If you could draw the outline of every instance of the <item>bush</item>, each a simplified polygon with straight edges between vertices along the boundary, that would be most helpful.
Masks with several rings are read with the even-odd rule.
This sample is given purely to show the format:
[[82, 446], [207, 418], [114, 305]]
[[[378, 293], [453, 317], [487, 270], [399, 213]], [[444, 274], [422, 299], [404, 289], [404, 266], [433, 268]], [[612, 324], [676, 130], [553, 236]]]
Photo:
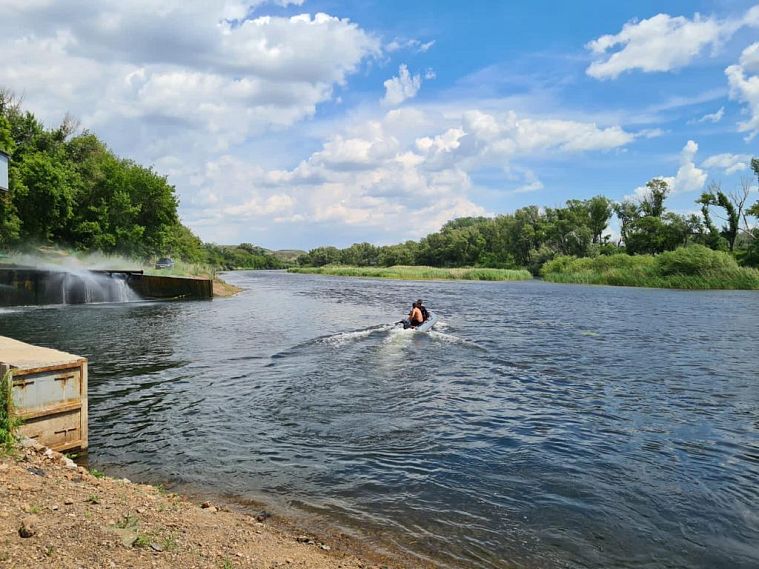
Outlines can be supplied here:
[[680, 275], [685, 276], [716, 276], [736, 273], [739, 269], [737, 262], [729, 253], [712, 250], [702, 245], [693, 245], [660, 254], [655, 259], [656, 268], [659, 273], [664, 276]]

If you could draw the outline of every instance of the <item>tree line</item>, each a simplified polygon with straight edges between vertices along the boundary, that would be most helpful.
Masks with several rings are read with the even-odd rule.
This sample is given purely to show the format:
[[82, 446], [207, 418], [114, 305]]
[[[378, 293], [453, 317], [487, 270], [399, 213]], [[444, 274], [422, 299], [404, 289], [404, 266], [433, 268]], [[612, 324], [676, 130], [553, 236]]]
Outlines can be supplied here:
[[[366, 266], [427, 265], [435, 267], [459, 267], [526, 268], [536, 275], [547, 261], [563, 256], [581, 258], [624, 253], [631, 255], [658, 254], [692, 244], [700, 244], [713, 250], [730, 252], [743, 266], [759, 267], [759, 229], [755, 226], [759, 213], [759, 201], [750, 204], [752, 181], [745, 178], [738, 190], [726, 194], [719, 184], [712, 183], [697, 200], [701, 213], [684, 215], [666, 210], [665, 201], [671, 190], [666, 180], [655, 178], [648, 182], [640, 199], [615, 202], [601, 195], [585, 200], [568, 200], [562, 208], [527, 206], [510, 213], [492, 217], [468, 217], [451, 220], [439, 230], [417, 241], [385, 246], [375, 246], [369, 243], [356, 243], [347, 248], [318, 247], [299, 257], [297, 262], [303, 266], [320, 266], [331, 264]], [[620, 238], [614, 242], [606, 231], [615, 214], [620, 223]], [[759, 158], [751, 161], [752, 172], [759, 178]]]
[[173, 185], [152, 169], [118, 157], [95, 135], [87, 131], [79, 132], [79, 123], [67, 115], [58, 127], [47, 128], [31, 113], [22, 109], [21, 100], [8, 91], [0, 90], [0, 149], [10, 155], [9, 180], [10, 191], [6, 197], [0, 196], [0, 249], [18, 248], [25, 245], [54, 243], [83, 251], [96, 251], [147, 260], [160, 256], [171, 256], [193, 263], [207, 264], [218, 268], [279, 268], [284, 264], [267, 251], [249, 244], [222, 246], [203, 242], [180, 222], [177, 212], [179, 202]]

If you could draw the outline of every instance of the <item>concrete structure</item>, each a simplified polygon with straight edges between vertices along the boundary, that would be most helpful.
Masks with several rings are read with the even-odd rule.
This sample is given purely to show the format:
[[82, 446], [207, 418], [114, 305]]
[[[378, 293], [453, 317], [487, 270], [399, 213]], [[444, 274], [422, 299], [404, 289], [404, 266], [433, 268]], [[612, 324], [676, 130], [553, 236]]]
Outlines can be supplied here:
[[124, 302], [140, 298], [147, 299], [210, 299], [213, 295], [212, 283], [210, 279], [144, 275], [138, 271], [99, 270], [95, 271], [80, 270], [75, 273], [61, 270], [14, 266], [0, 266], [0, 306], [59, 304], [77, 304], [93, 302]]
[[147, 275], [131, 273], [128, 278], [127, 283], [130, 288], [143, 298], [152, 299], [211, 299], [213, 295], [213, 288], [211, 279], [199, 278]]
[[11, 395], [14, 413], [24, 421], [19, 432], [59, 452], [75, 449], [85, 449], [88, 445], [88, 380], [87, 359], [53, 349], [37, 347], [5, 337], [0, 336], [0, 378], [11, 372]]

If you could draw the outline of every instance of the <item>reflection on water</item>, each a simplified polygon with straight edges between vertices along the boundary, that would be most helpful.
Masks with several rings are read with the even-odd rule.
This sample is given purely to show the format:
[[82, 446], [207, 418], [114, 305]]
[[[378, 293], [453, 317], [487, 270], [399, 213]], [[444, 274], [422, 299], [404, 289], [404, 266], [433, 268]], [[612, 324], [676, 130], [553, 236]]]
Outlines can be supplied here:
[[[248, 289], [236, 298], [203, 302], [38, 308], [0, 312], [0, 334], [90, 357], [90, 463], [106, 471], [148, 481], [168, 481], [244, 500], [263, 498], [328, 517], [335, 525], [373, 533], [416, 555], [436, 557], [444, 566], [489, 567], [759, 567], [759, 358], [756, 319], [759, 295], [740, 292], [688, 292], [552, 285], [544, 283], [416, 283], [339, 279], [278, 273], [244, 272], [227, 275], [229, 280]], [[421, 295], [443, 317], [434, 334], [421, 334], [389, 326]]]

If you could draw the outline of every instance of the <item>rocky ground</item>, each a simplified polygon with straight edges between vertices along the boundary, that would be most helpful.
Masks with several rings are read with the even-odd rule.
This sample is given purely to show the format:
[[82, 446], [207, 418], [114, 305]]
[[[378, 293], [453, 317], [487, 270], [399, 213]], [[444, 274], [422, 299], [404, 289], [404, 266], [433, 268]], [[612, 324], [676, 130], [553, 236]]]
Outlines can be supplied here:
[[9, 455], [0, 456], [0, 567], [17, 568], [183, 568], [303, 568], [330, 569], [412, 567], [379, 556], [369, 551], [356, 555], [354, 547], [339, 542], [325, 543], [316, 537], [273, 526], [265, 514], [247, 514], [230, 511], [208, 502], [198, 504], [155, 487], [105, 477], [96, 471], [89, 472], [62, 455], [26, 440], [26, 445]]

